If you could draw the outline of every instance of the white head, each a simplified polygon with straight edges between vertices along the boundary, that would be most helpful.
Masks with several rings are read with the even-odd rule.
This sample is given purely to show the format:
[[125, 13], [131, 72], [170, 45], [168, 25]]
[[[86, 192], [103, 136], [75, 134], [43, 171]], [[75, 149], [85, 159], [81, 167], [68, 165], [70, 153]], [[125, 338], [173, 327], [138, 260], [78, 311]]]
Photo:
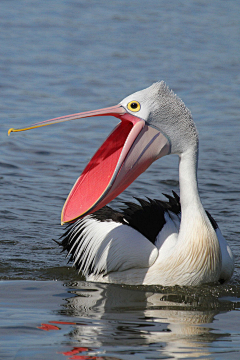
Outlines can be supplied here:
[[[127, 111], [133, 115], [143, 119], [151, 126], [155, 127], [163, 133], [171, 142], [171, 154], [179, 154], [179, 155], [191, 147], [198, 147], [198, 135], [197, 130], [193, 121], [191, 113], [180, 98], [176, 96], [173, 91], [169, 90], [164, 81], [153, 83], [150, 87], [132, 94], [121, 101], [120, 103]], [[134, 110], [130, 107], [134, 104]], [[136, 107], [135, 103], [140, 105]]]

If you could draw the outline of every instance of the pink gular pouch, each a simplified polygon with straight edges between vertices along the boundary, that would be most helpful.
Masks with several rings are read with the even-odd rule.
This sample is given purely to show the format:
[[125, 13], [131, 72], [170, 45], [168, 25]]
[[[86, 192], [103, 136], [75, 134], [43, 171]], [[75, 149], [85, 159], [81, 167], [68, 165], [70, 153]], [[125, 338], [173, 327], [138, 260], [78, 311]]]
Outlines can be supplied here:
[[157, 159], [170, 153], [170, 144], [168, 139], [157, 129], [147, 124], [143, 119], [131, 114], [121, 105], [117, 105], [112, 107], [60, 117], [35, 124], [23, 129], [10, 129], [9, 133], [16, 131], [21, 131], [48, 125], [65, 121], [88, 117], [112, 115], [122, 120], [116, 127], [97, 151], [88, 164], [81, 175], [77, 180], [69, 194], [62, 210], [61, 221], [62, 224], [73, 221], [78, 218], [87, 215], [101, 208], [107, 204], [123, 191], [142, 173]]

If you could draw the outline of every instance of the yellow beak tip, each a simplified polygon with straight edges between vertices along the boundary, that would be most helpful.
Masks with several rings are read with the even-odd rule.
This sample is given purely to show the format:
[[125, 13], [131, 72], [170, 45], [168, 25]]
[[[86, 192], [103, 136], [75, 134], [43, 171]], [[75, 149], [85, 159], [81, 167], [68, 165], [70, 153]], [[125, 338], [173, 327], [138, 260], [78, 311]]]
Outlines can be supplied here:
[[10, 136], [11, 132], [14, 132], [14, 128], [10, 128], [8, 131], [8, 136]]

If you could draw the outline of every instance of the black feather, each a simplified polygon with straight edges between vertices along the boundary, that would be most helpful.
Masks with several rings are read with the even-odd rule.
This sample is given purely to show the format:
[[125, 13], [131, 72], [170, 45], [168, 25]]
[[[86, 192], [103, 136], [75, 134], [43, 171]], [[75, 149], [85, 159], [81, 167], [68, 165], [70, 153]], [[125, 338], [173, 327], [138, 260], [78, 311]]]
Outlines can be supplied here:
[[218, 225], [216, 221], [215, 220], [207, 210], [206, 213], [210, 221], [212, 226], [213, 226], [213, 227], [215, 231], [218, 227]]

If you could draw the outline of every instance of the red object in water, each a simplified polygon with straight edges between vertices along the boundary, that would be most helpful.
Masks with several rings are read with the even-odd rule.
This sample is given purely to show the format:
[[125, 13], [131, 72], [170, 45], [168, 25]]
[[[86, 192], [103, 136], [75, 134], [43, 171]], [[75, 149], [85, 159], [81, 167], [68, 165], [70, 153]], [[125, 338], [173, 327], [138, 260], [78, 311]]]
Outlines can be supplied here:
[[54, 330], [60, 330], [60, 328], [54, 325], [48, 324], [43, 324], [45, 323], [41, 324], [42, 325], [36, 328], [47, 331]]
[[49, 321], [49, 323], [55, 324], [70, 325], [76, 325], [76, 322], [72, 322], [58, 321]]
[[71, 350], [66, 352], [62, 352], [60, 353], [66, 356], [69, 356], [79, 354], [81, 352], [89, 351], [89, 349], [85, 347], [75, 347]]

